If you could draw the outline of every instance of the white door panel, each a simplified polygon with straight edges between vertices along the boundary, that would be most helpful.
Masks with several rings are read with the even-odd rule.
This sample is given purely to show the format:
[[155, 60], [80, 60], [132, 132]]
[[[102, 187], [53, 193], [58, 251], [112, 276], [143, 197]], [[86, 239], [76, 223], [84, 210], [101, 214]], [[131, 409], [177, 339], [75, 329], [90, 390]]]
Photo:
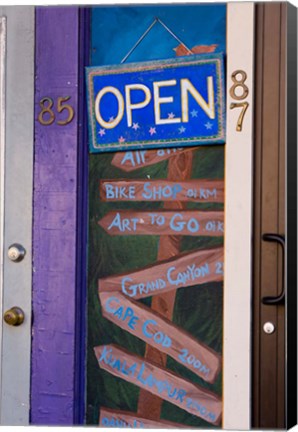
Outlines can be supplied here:
[[[0, 425], [26, 425], [29, 421], [30, 356], [31, 330], [31, 285], [32, 263], [31, 257], [33, 153], [34, 125], [34, 7], [14, 7], [0, 7], [1, 24], [1, 55], [0, 70], [1, 74], [0, 95], [0, 105], [1, 109], [0, 120], [1, 131], [0, 135], [1, 149], [1, 256], [0, 294], [1, 322], [0, 327], [2, 343], [0, 347], [1, 353], [1, 364]], [[5, 323], [2, 318], [5, 311], [14, 306], [18, 306], [23, 309], [25, 316], [24, 324], [18, 326], [12, 326]], [[9, 246], [14, 243], [20, 243], [26, 250], [25, 258], [20, 262], [14, 262], [9, 259], [7, 253]]]

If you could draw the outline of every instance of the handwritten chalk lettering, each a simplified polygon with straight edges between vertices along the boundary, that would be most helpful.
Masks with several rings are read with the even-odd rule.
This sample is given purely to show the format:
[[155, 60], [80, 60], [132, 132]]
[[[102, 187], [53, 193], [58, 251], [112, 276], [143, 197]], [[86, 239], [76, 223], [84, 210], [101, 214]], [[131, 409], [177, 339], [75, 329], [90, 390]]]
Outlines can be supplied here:
[[106, 198], [107, 200], [111, 200], [115, 199], [120, 200], [134, 200], [135, 198], [135, 186], [132, 185], [116, 187], [111, 184], [105, 184], [105, 188]]
[[177, 268], [174, 266], [170, 267], [167, 272], [167, 279], [170, 284], [176, 286], [186, 286], [189, 281], [193, 281], [198, 280], [207, 276], [210, 275], [210, 269], [208, 263], [206, 263], [198, 268], [194, 264], [188, 265], [186, 271], [177, 271]]
[[222, 221], [207, 221], [205, 225], [205, 229], [206, 231], [215, 233], [216, 232], [224, 233], [224, 225]]
[[142, 332], [145, 338], [150, 339], [158, 345], [160, 345], [165, 348], [168, 348], [172, 346], [172, 341], [170, 337], [162, 332], [163, 331], [150, 330], [150, 327], [156, 327], [157, 323], [156, 320], [152, 319], [147, 319], [143, 324], [142, 328]]
[[212, 383], [214, 382], [221, 367], [221, 356], [217, 353], [195, 339], [189, 334], [173, 324], [164, 319], [149, 308], [124, 296], [123, 294], [115, 292], [111, 294], [106, 292], [99, 295], [102, 308], [103, 316], [118, 326], [154, 347], [170, 356], [191, 370], [206, 381]]
[[100, 367], [115, 376], [121, 378], [138, 386], [174, 404], [180, 408], [213, 424], [219, 424], [221, 419], [222, 409], [222, 404], [221, 400], [217, 395], [190, 382], [174, 374], [167, 369], [158, 366], [137, 356], [131, 354], [127, 351], [113, 345], [95, 346], [94, 351]]
[[113, 275], [98, 280], [98, 288], [99, 292], [121, 291], [126, 295], [132, 298], [137, 299], [144, 298], [149, 296], [156, 295], [183, 287], [199, 285], [211, 282], [221, 282], [223, 279], [223, 269], [222, 265], [223, 259], [223, 247], [203, 250], [177, 255], [173, 258], [169, 259], [133, 272], [120, 275]]
[[136, 413], [127, 411], [119, 410], [114, 410], [102, 407], [100, 408], [99, 425], [105, 427], [133, 428], [159, 428], [191, 429], [191, 427], [176, 423], [164, 420], [159, 420], [157, 421], [146, 418]]
[[155, 212], [129, 211], [110, 212], [99, 221], [99, 225], [110, 235], [176, 235], [203, 236], [222, 236], [224, 231], [223, 222], [224, 215], [222, 211], [206, 211], [186, 210], [179, 212], [168, 210]]
[[153, 213], [149, 213], [148, 215], [150, 219], [150, 223], [153, 225], [156, 224], [160, 226], [162, 226], [164, 225], [166, 220], [164, 215]]
[[125, 421], [121, 419], [116, 418], [113, 416], [109, 417], [106, 416], [102, 417], [100, 421], [100, 425], [103, 427], [107, 427], [126, 428], [144, 428], [144, 424], [143, 422], [136, 419], [132, 419], [130, 423]]
[[167, 282], [161, 278], [139, 283], [135, 284], [130, 277], [124, 277], [121, 284], [122, 292], [130, 297], [138, 298], [138, 296], [145, 297], [152, 295], [157, 290], [162, 290], [167, 287]]
[[200, 189], [188, 189], [186, 194], [188, 198], [198, 198], [201, 200], [217, 199], [216, 198], [217, 194], [217, 190], [216, 188], [210, 189], [198, 188]]
[[165, 149], [151, 150], [142, 150], [121, 152], [117, 152], [114, 156], [112, 160], [112, 165], [122, 170], [127, 172], [131, 171], [147, 166], [161, 162], [183, 152], [192, 151], [196, 151], [196, 149], [191, 147], [191, 148], [182, 149], [182, 148]]
[[208, 180], [204, 179], [196, 180], [191, 180], [178, 182], [167, 180], [154, 180], [150, 181], [142, 180], [100, 180], [100, 199], [108, 202], [119, 201], [181, 201], [204, 202], [219, 202], [223, 203], [224, 199], [224, 185], [223, 180]]
[[110, 307], [111, 302], [115, 302], [119, 305], [120, 301], [114, 296], [115, 297], [108, 298], [108, 299], [105, 304], [105, 308], [108, 313], [112, 313], [114, 317], [116, 317], [120, 320], [124, 322], [127, 320], [127, 324], [130, 329], [135, 330], [135, 326], [137, 322], [139, 319], [134, 313], [133, 309], [130, 307], [126, 307], [122, 306], [114, 308]]
[[175, 183], [171, 185], [159, 186], [155, 186], [150, 183], [151, 182], [146, 182], [143, 187], [142, 198], [144, 198], [144, 200], [149, 200], [157, 201], [167, 199], [171, 199], [176, 200], [177, 198], [178, 193], [182, 191], [182, 187], [179, 183]]
[[223, 271], [223, 262], [217, 262], [215, 268], [216, 266], [216, 274], [221, 274], [222, 276], [224, 272]]
[[193, 365], [194, 369], [198, 369], [199, 371], [205, 375], [209, 375], [210, 371], [211, 370], [204, 365], [201, 364], [203, 363], [192, 354], [189, 354], [188, 349], [182, 349], [181, 352], [178, 357], [181, 362], [185, 364], [188, 367], [192, 365]]

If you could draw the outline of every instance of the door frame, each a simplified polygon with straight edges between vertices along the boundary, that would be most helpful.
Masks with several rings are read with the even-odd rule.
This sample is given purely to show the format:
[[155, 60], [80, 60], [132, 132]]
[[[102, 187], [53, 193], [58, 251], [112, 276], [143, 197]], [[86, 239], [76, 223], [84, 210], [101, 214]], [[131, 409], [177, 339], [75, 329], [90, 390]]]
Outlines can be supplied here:
[[[231, 17], [234, 11], [234, 29], [237, 39], [239, 31], [243, 34], [242, 19], [247, 24], [252, 37], [242, 43], [247, 45], [248, 53], [247, 57], [240, 53], [230, 36], [229, 59], [234, 61], [228, 67], [227, 77], [234, 69], [243, 68], [248, 72], [249, 97], [250, 109], [247, 114], [242, 136], [244, 145], [239, 148], [239, 134], [234, 132], [239, 112], [231, 111], [227, 104], [227, 118], [229, 142], [226, 148], [226, 233], [225, 246], [226, 262], [225, 266], [226, 276], [230, 275], [224, 283], [227, 291], [224, 296], [225, 306], [229, 312], [225, 312], [224, 329], [225, 333], [224, 348], [225, 367], [224, 378], [224, 397], [231, 398], [224, 403], [223, 428], [250, 428], [250, 386], [251, 320], [250, 313], [251, 277], [252, 165], [252, 104], [253, 84], [253, 3], [229, 3], [227, 7]], [[66, 294], [62, 303], [55, 304], [55, 290], [58, 286], [51, 282], [46, 283], [48, 270], [39, 259], [35, 261], [35, 271], [33, 281], [33, 304], [35, 315], [34, 320], [32, 393], [31, 394], [33, 424], [71, 424], [77, 419], [84, 419], [81, 412], [83, 405], [82, 400], [76, 408], [75, 394], [79, 388], [83, 389], [84, 379], [78, 375], [84, 372], [84, 360], [79, 352], [84, 346], [84, 317], [79, 309], [85, 301], [81, 283], [85, 284], [84, 264], [80, 263], [80, 269], [75, 268], [79, 263], [80, 249], [86, 247], [86, 232], [80, 228], [82, 207], [86, 210], [86, 198], [82, 192], [86, 186], [86, 177], [83, 172], [87, 165], [86, 161], [70, 169], [74, 179], [74, 187], [71, 191], [71, 198], [77, 205], [77, 214], [71, 218], [73, 224], [71, 248], [77, 249], [77, 253], [68, 260], [60, 260], [59, 269], [61, 275], [71, 274], [71, 281], [65, 285]], [[69, 37], [79, 40], [82, 23], [79, 17], [80, 8], [68, 7], [63, 10], [53, 7], [36, 9], [36, 29], [37, 45], [36, 58], [38, 62], [42, 53], [41, 42], [45, 44], [54, 37], [51, 31], [54, 22], [60, 28], [67, 29]], [[43, 127], [36, 121], [35, 139], [36, 155], [35, 180], [41, 193], [35, 196], [34, 203], [35, 220], [37, 221], [42, 209], [43, 202], [51, 196], [51, 189], [45, 177], [37, 174], [44, 171], [39, 159], [44, 145]], [[52, 318], [40, 308], [44, 301], [40, 292], [43, 288], [47, 290], [47, 307], [49, 311], [55, 308], [55, 314], [61, 316], [65, 314], [68, 324], [68, 336], [63, 336], [65, 341], [64, 348], [67, 353], [69, 367], [81, 367], [73, 381], [68, 373], [63, 374], [64, 366], [60, 364], [59, 353], [55, 347], [60, 341], [60, 328]], [[34, 251], [38, 252], [39, 243], [42, 239], [44, 248], [55, 247], [56, 255], [47, 254], [47, 267], [52, 269], [59, 258], [65, 232], [61, 227], [60, 235], [54, 238], [44, 237], [45, 229], [40, 221], [34, 228]], [[41, 97], [55, 93], [55, 80], [51, 81], [47, 79], [48, 69], [39, 65], [37, 77], [36, 107]], [[64, 80], [77, 88], [68, 90], [78, 97], [84, 93], [81, 81], [76, 72], [63, 63], [59, 71]], [[68, 142], [72, 149], [76, 148], [76, 159], [79, 154], [78, 149], [87, 143], [82, 137], [87, 136], [80, 129], [81, 113], [73, 124], [77, 134], [71, 137]], [[245, 170], [241, 169], [241, 175], [244, 179], [246, 198], [245, 205], [240, 207], [234, 203], [242, 203], [243, 195], [239, 188], [235, 188], [234, 175], [239, 174], [238, 156], [242, 156], [245, 152]], [[45, 374], [45, 360], [38, 348], [47, 335], [53, 337], [48, 337], [45, 345], [50, 353], [50, 366]], [[240, 262], [245, 279], [242, 283], [242, 291], [239, 290], [239, 282], [234, 277], [235, 250], [237, 262]], [[52, 64], [66, 56], [66, 47], [57, 44], [57, 49], [51, 53]], [[61, 144], [55, 135], [51, 136], [49, 131], [47, 144], [52, 150], [61, 151]], [[45, 400], [40, 402], [40, 394], [46, 393], [51, 399], [51, 408], [40, 413], [40, 407], [44, 407]], [[62, 169], [58, 165], [53, 172], [56, 180], [64, 182]], [[239, 352], [238, 347], [239, 341], [246, 345], [241, 358], [235, 360], [234, 351]], [[54, 368], [61, 380], [55, 380], [50, 390], [46, 381], [54, 378], [50, 370]], [[238, 238], [235, 234], [235, 223], [237, 223], [237, 233], [245, 232], [240, 250]], [[81, 71], [84, 60], [80, 56], [72, 52], [73, 57], [77, 55], [77, 70]], [[243, 320], [243, 313], [245, 317], [244, 327], [235, 329], [235, 320]], [[76, 99], [75, 109], [78, 113], [82, 111]], [[58, 207], [52, 206], [53, 215], [59, 213]], [[43, 333], [37, 332], [40, 327], [44, 329]], [[235, 301], [240, 305], [239, 310], [235, 306]], [[232, 86], [229, 78], [226, 86]], [[246, 398], [242, 399], [244, 387]], [[65, 398], [61, 401], [60, 393]]]
[[[253, 184], [253, 131], [254, 101], [254, 34], [255, 4], [251, 2], [235, 2], [227, 4], [227, 75], [226, 82], [227, 106], [226, 104], [227, 120], [225, 159], [225, 224], [224, 247], [224, 295], [223, 392], [223, 428], [228, 429], [249, 429], [251, 425], [251, 329], [252, 319], [251, 302], [252, 280], [252, 232]], [[244, 81], [248, 91], [247, 96], [239, 101], [232, 97], [233, 73], [240, 70], [247, 74]], [[231, 104], [244, 101], [249, 105], [243, 119], [242, 130], [237, 130], [237, 126], [240, 110], [231, 108]], [[237, 74], [235, 80], [243, 79], [245, 75]]]
[[[16, 304], [25, 310], [25, 323], [16, 329], [0, 322], [0, 350], [0, 365], [2, 378], [0, 400], [0, 425], [25, 425], [29, 423], [31, 327], [32, 247], [33, 138], [34, 116], [34, 61], [35, 7], [20, 7], [0, 7], [0, 16], [7, 17], [6, 62], [0, 64], [0, 109], [6, 96], [5, 112], [0, 111], [0, 125], [5, 121], [5, 132], [2, 126], [0, 139], [1, 163], [0, 184], [1, 188], [0, 231], [4, 233], [0, 264], [0, 291], [2, 280], [4, 288], [2, 300], [0, 295], [0, 313]], [[238, 112], [229, 110], [230, 99], [228, 92], [227, 111], [226, 178], [225, 290], [224, 353], [224, 414], [223, 427], [228, 428], [250, 428], [251, 378], [250, 374], [251, 344], [252, 231], [252, 110], [246, 114], [246, 120], [242, 147], [234, 127]], [[73, 331], [68, 338], [70, 364], [83, 369], [84, 361], [81, 349], [84, 342], [84, 317], [79, 308], [85, 298], [84, 285], [86, 233], [82, 227], [84, 219], [80, 212], [82, 207], [86, 208], [86, 177], [83, 172], [87, 167], [86, 154], [81, 148], [87, 138], [80, 122], [85, 115], [76, 98], [75, 107], [78, 113], [72, 134], [72, 145], [76, 152], [76, 164], [72, 168], [77, 177], [71, 194], [75, 207], [73, 218], [73, 247], [77, 249], [72, 259], [74, 284], [68, 287], [68, 299], [75, 296], [67, 319]], [[228, 57], [227, 79], [235, 68], [253, 71], [253, 39], [243, 40], [241, 45], [248, 43], [247, 65], [242, 52], [237, 52], [237, 46], [233, 44], [232, 32], [235, 32], [239, 46], [239, 27], [244, 35], [240, 10], [247, 8], [250, 17], [249, 24], [253, 25], [253, 3], [228, 3], [228, 14], [238, 13], [236, 29], [228, 20]], [[75, 394], [84, 388], [84, 381], [76, 372], [70, 388], [71, 378], [61, 381], [58, 393], [53, 392], [52, 397], [56, 399], [54, 410], [55, 422], [60, 418], [61, 394], [68, 388], [68, 401], [65, 407], [72, 405], [64, 419], [65, 424], [82, 421], [81, 408], [75, 408]], [[38, 310], [34, 329], [53, 331], [53, 318], [39, 309], [44, 299], [37, 292], [38, 275], [46, 271], [42, 263], [37, 263], [37, 275], [34, 261], [33, 266], [33, 284], [35, 291], [35, 306]], [[38, 350], [40, 346], [36, 344], [33, 352], [36, 362], [34, 366], [33, 393], [36, 402], [38, 393], [48, 391], [46, 380], [40, 381], [44, 372]], [[84, 45], [82, 34], [88, 31], [87, 18], [83, 31], [79, 7], [67, 7], [67, 13], [75, 16], [75, 25], [70, 31], [74, 37], [80, 40], [79, 47]], [[77, 65], [69, 75], [74, 82], [73, 98], [82, 97], [84, 83], [76, 74], [75, 69], [82, 72], [85, 61], [78, 53]], [[9, 245], [16, 242], [22, 244], [27, 252], [24, 260], [18, 264], [8, 260], [7, 251]], [[243, 206], [243, 193], [235, 183], [235, 176], [240, 176], [237, 161], [241, 157], [246, 161], [245, 170], [241, 169], [241, 178], [245, 178], [246, 199]], [[42, 129], [36, 122], [39, 132], [36, 136], [36, 161], [40, 164]], [[34, 423], [50, 424], [45, 413], [39, 416], [37, 403], [34, 407], [35, 412]], [[241, 262], [242, 292], [239, 292], [239, 282], [235, 277], [235, 261]], [[49, 88], [44, 87], [35, 95], [37, 110], [41, 96], [48, 96]], [[243, 350], [242, 356], [235, 360], [234, 355], [243, 339], [248, 350]], [[51, 7], [47, 10], [39, 7], [39, 19], [52, 14], [55, 8]], [[252, 72], [248, 82], [251, 89], [249, 100], [252, 106], [254, 81]], [[52, 367], [63, 374], [64, 367], [59, 366], [58, 357], [53, 358]], [[40, 240], [42, 226], [35, 228], [36, 246]], [[36, 172], [35, 180], [39, 179], [39, 186], [44, 187], [42, 172]], [[57, 313], [64, 314], [67, 301], [58, 307]], [[53, 348], [58, 339], [54, 339], [48, 345]], [[61, 238], [57, 237], [55, 245], [61, 246]], [[62, 271], [69, 272], [69, 262]], [[35, 201], [35, 205], [41, 208], [42, 202]], [[235, 307], [235, 298], [239, 303], [239, 309]], [[239, 237], [241, 233], [241, 248], [239, 249]], [[241, 59], [242, 65], [233, 63]], [[50, 247], [50, 239], [44, 247]], [[227, 81], [227, 90], [232, 82]], [[50, 300], [55, 307], [54, 297]], [[243, 400], [243, 387], [246, 395]], [[83, 153], [85, 159], [79, 159]], [[62, 176], [57, 170], [56, 176]], [[3, 72], [3, 65], [8, 73]], [[3, 42], [1, 48], [3, 54]]]

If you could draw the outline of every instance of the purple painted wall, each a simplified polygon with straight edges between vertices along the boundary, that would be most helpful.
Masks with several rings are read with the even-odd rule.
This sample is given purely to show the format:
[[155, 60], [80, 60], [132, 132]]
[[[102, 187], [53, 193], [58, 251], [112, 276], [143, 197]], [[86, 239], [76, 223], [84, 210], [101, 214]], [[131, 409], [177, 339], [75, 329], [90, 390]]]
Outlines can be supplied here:
[[77, 108], [78, 86], [78, 36], [79, 10], [75, 7], [41, 7], [36, 10], [36, 119], [40, 111], [39, 100], [44, 97], [52, 97], [56, 103], [58, 97], [72, 96], [68, 102], [75, 109], [75, 116], [72, 122], [64, 127], [55, 123], [49, 126], [43, 126], [36, 120], [35, 127], [34, 217], [33, 248], [33, 329], [32, 352], [31, 411], [31, 423], [49, 425], [72, 425], [74, 417], [74, 375], [75, 353], [75, 313], [76, 259], [77, 152], [78, 140]]

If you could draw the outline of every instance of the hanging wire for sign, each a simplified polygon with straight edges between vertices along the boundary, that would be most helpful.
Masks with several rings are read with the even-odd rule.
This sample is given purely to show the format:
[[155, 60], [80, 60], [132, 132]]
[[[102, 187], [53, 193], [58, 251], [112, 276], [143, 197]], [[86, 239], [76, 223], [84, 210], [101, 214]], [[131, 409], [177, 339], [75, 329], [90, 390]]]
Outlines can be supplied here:
[[147, 29], [141, 36], [137, 41], [135, 44], [121, 61], [121, 64], [125, 62], [133, 52], [143, 40], [151, 30], [157, 22], [161, 24], [170, 35], [175, 39], [191, 54], [193, 54], [193, 53], [181, 40], [172, 30], [167, 27], [165, 23], [157, 17], [156, 17], [149, 27]]

